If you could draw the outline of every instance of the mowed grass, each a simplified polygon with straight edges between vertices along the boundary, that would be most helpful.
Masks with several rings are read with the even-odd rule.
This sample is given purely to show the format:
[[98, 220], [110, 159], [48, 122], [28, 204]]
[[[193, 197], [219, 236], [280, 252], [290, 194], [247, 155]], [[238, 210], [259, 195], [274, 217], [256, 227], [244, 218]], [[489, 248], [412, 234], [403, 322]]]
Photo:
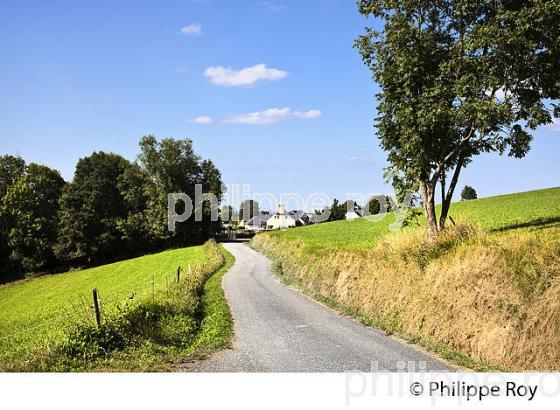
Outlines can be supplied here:
[[[455, 220], [468, 220], [486, 230], [497, 231], [519, 228], [540, 228], [560, 225], [560, 188], [547, 189], [458, 202], [451, 204], [450, 216]], [[327, 253], [334, 250], [346, 250], [353, 251], [372, 248], [380, 237], [390, 232], [389, 226], [395, 222], [395, 216], [391, 212], [382, 221], [374, 222], [363, 218], [352, 221], [339, 221], [292, 229], [285, 231], [278, 231], [266, 234], [283, 241], [298, 241], [307, 252], [320, 253]], [[424, 218], [420, 216], [418, 222], [424, 225]]]
[[134, 294], [135, 300], [152, 297], [152, 289], [157, 290], [164, 288], [174, 280], [178, 266], [187, 267], [203, 264], [207, 258], [202, 246], [173, 250], [79, 271], [75, 271], [25, 280], [18, 283], [0, 286], [0, 369], [10, 362], [28, 360], [38, 351], [62, 340], [67, 333], [68, 327], [82, 320], [93, 320], [93, 315], [91, 311], [93, 287], [99, 289], [102, 307], [107, 313], [128, 300]]

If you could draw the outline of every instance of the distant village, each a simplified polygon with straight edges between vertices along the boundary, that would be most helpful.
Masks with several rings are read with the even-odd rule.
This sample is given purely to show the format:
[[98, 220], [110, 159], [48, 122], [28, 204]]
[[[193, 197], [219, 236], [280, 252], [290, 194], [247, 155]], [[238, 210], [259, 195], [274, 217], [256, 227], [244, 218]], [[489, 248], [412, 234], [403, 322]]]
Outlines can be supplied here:
[[[297, 227], [305, 226], [327, 221], [327, 218], [319, 212], [307, 212], [295, 210], [287, 211], [284, 205], [279, 205], [275, 213], [268, 211], [258, 211], [258, 214], [246, 220], [241, 219], [236, 225], [237, 228], [252, 232], [256, 232], [287, 229]], [[353, 220], [362, 217], [364, 213], [361, 207], [353, 203], [349, 206], [345, 203], [339, 208], [343, 210], [337, 219]]]

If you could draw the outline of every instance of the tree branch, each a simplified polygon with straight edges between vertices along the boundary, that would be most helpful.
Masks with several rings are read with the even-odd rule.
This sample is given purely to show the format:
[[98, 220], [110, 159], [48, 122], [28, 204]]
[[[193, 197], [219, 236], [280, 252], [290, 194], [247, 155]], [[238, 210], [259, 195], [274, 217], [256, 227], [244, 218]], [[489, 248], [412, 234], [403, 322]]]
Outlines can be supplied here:
[[453, 158], [457, 154], [464, 144], [470, 140], [474, 134], [474, 127], [471, 127], [468, 134], [462, 139], [460, 141], [454, 149], [444, 157], [442, 161], [438, 165], [431, 180], [433, 182], [437, 181], [437, 177], [442, 171], [447, 164], [447, 162]]

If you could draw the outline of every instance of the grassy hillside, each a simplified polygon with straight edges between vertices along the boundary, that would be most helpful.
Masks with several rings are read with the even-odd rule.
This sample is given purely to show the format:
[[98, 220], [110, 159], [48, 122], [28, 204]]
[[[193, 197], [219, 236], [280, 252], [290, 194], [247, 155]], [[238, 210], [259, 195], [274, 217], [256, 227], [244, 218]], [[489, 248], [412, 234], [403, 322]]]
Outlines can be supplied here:
[[[513, 194], [453, 203], [450, 214], [455, 220], [468, 220], [486, 230], [495, 231], [526, 227], [540, 228], [554, 226], [560, 226], [560, 187], [542, 190]], [[270, 232], [266, 234], [283, 241], [297, 241], [308, 252], [315, 253], [319, 252], [328, 253], [334, 249], [343, 250], [354, 250], [369, 249], [376, 244], [379, 238], [389, 232], [389, 225], [395, 222], [394, 214], [388, 214], [381, 222], [372, 222], [365, 219], [359, 219], [352, 221], [340, 221], [316, 225], [283, 231]], [[424, 224], [422, 216], [418, 222]]]
[[168, 296], [176, 281], [176, 272], [179, 265], [186, 269], [190, 265], [192, 269], [191, 273], [183, 272], [183, 279], [187, 282], [195, 280], [194, 275], [201, 271], [215, 271], [221, 263], [209, 247], [198, 246], [189, 248], [173, 250], [85, 270], [75, 271], [32, 279], [0, 287], [0, 369], [15, 363], [22, 363], [34, 357], [36, 353], [55, 348], [66, 340], [68, 333], [78, 325], [93, 323], [93, 315], [91, 311], [92, 289], [97, 288], [100, 293], [104, 317], [111, 318], [119, 314], [125, 304], [133, 304], [137, 306], [143, 303], [156, 302], [162, 299], [162, 293]]
[[488, 230], [496, 231], [527, 227], [540, 228], [554, 226], [560, 226], [560, 187], [492, 197], [454, 203], [451, 208], [450, 213], [453, 217], [467, 219]]
[[560, 218], [560, 188], [550, 189], [481, 199], [453, 204], [450, 215], [459, 223], [433, 243], [427, 242], [424, 227], [411, 227], [395, 233], [389, 232], [388, 225], [394, 221], [393, 216], [377, 223], [364, 220], [335, 222], [285, 231], [260, 234], [253, 241], [253, 246], [269, 255], [274, 261], [284, 281], [300, 288], [310, 295], [378, 327], [423, 345], [462, 364], [481, 369], [491, 367], [510, 369], [560, 369]]

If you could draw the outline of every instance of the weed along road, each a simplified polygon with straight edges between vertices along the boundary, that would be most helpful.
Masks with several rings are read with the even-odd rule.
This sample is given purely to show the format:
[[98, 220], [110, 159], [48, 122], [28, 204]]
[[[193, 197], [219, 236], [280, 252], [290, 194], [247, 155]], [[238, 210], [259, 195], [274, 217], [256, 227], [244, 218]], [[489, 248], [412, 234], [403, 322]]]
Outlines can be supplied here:
[[413, 370], [455, 370], [449, 365], [413, 347], [340, 315], [324, 306], [313, 301], [280, 283], [271, 273], [269, 260], [242, 243], [226, 243], [225, 248], [235, 256], [236, 262], [224, 278], [223, 286], [234, 318], [235, 337], [232, 349], [220, 352], [205, 361], [193, 364], [190, 370], [214, 372], [337, 372], [357, 370], [369, 371], [373, 369], [394, 371]]

